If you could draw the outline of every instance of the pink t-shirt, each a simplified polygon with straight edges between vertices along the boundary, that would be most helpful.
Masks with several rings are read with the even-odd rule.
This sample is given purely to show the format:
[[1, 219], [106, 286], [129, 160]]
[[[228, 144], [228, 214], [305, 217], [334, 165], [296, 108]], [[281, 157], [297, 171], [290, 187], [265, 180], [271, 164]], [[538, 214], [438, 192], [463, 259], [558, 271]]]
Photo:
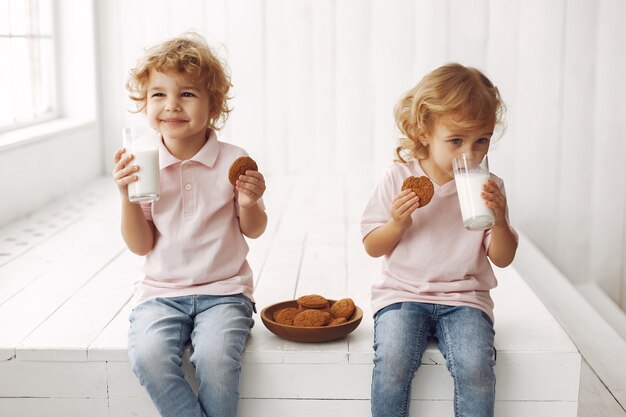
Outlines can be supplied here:
[[[493, 320], [493, 302], [488, 292], [498, 285], [487, 255], [492, 231], [469, 231], [464, 228], [455, 183], [451, 181], [441, 186], [434, 184], [435, 193], [429, 204], [416, 210], [412, 216], [413, 224], [405, 232], [392, 252], [384, 256], [382, 268], [382, 281], [373, 286], [371, 298], [373, 313], [396, 302], [409, 301], [456, 306], [464, 305], [479, 308]], [[409, 176], [427, 176], [416, 159], [405, 163], [395, 164], [386, 171], [382, 180], [377, 186], [364, 211], [361, 222], [361, 229], [363, 238], [390, 219], [390, 208], [394, 197], [400, 192], [403, 181]], [[504, 193], [503, 181], [492, 174], [492, 178]]]
[[[135, 284], [134, 305], [155, 297], [172, 297], [188, 295], [226, 295], [242, 293], [252, 300], [253, 273], [246, 259], [248, 247], [239, 226], [236, 191], [228, 179], [228, 169], [235, 159], [246, 154], [244, 150], [236, 146], [218, 141], [215, 133], [211, 131], [208, 141], [192, 159], [184, 161], [177, 160], [161, 142], [159, 150], [160, 178], [160, 199], [155, 203], [141, 204], [146, 219], [153, 221], [156, 229], [154, 248], [146, 255], [143, 266], [144, 278]], [[264, 209], [261, 199], [258, 204]]]

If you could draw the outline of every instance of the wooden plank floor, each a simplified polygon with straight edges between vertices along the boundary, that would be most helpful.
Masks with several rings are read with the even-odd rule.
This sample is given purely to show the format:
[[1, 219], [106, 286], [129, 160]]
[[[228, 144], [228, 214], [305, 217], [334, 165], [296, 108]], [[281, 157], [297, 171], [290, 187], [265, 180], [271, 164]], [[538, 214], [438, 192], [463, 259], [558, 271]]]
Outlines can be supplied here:
[[[126, 250], [119, 233], [119, 203], [112, 180], [105, 177], [25, 218], [0, 229], [0, 360], [9, 360], [19, 354], [20, 359], [46, 361], [71, 361], [100, 360], [97, 355], [118, 344], [119, 334], [127, 328], [128, 299], [132, 286], [129, 271], [138, 279], [137, 258]], [[341, 176], [311, 175], [305, 178], [269, 177], [265, 202], [270, 211], [268, 229], [264, 236], [251, 242], [250, 262], [255, 274], [255, 296], [258, 307], [311, 292], [321, 292], [329, 298], [352, 297], [370, 315], [369, 290], [379, 271], [379, 261], [366, 256], [360, 243], [359, 218], [374, 184], [367, 181], [351, 181]], [[590, 367], [584, 366], [580, 390], [579, 416], [626, 416], [624, 410]], [[294, 346], [290, 361], [298, 361], [298, 346]], [[126, 361], [126, 351], [119, 351], [119, 361]], [[108, 303], [97, 303], [100, 297], [108, 297]], [[70, 341], [67, 335], [67, 326], [73, 327]], [[108, 350], [106, 360], [114, 360]], [[334, 355], [331, 344], [327, 355]], [[91, 314], [79, 314], [88, 310]]]

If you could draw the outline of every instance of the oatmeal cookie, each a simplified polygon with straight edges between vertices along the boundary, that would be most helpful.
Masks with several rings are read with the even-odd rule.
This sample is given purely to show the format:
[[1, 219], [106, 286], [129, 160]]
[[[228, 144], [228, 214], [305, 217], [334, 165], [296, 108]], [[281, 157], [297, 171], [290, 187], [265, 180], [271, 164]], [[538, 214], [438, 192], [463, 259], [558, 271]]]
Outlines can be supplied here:
[[410, 189], [415, 192], [419, 199], [420, 208], [428, 204], [431, 200], [433, 196], [434, 192], [434, 186], [432, 182], [428, 177], [424, 176], [417, 177], [411, 176], [405, 179], [402, 186], [401, 190]]
[[229, 169], [228, 176], [230, 183], [235, 187], [236, 182], [240, 175], [245, 175], [245, 172], [248, 170], [258, 171], [258, 167], [255, 161], [251, 157], [247, 156], [243, 156], [236, 159], [231, 165]]
[[314, 294], [299, 297], [297, 300], [298, 305], [303, 309], [324, 309], [328, 307], [328, 300], [324, 297], [320, 295]]
[[347, 322], [347, 319], [342, 317], [340, 317], [332, 320], [328, 325], [329, 327], [339, 325]]
[[314, 309], [308, 309], [298, 313], [295, 317], [293, 323], [294, 326], [305, 327], [321, 327], [327, 325], [331, 321], [331, 317], [330, 313]]
[[331, 306], [330, 311], [333, 317], [338, 318], [342, 318], [349, 319], [353, 314], [355, 310], [355, 305], [352, 299], [348, 298], [344, 298], [337, 301]]
[[289, 325], [293, 325], [294, 317], [299, 313], [298, 309], [294, 308], [285, 308], [275, 312], [273, 316], [275, 322], [282, 324]]

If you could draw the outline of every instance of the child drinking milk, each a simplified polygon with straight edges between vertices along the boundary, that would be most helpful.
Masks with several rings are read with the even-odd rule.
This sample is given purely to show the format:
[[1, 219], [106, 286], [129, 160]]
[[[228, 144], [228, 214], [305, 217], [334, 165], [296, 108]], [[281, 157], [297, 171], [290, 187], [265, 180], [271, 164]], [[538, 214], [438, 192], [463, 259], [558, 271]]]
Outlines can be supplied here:
[[[190, 33], [150, 48], [131, 72], [127, 87], [151, 126], [160, 133], [159, 156], [161, 191], [159, 201], [138, 205], [128, 201], [127, 185], [137, 180], [139, 168], [129, 164], [134, 156], [121, 149], [114, 154], [115, 166], [113, 173], [122, 201], [122, 235], [129, 249], [139, 255], [145, 255], [144, 278], [136, 284], [128, 345], [130, 362], [133, 370], [163, 417], [236, 417], [239, 400], [240, 359], [253, 323], [252, 272], [246, 260], [248, 248], [243, 236], [254, 238], [264, 233], [267, 221], [261, 198], [265, 189], [264, 177], [257, 171], [248, 171], [239, 177], [234, 188], [228, 180], [229, 165], [245, 153], [241, 148], [218, 141], [216, 134], [230, 111], [227, 103], [230, 80], [222, 65], [199, 35]], [[191, 358], [200, 384], [197, 398], [185, 379], [181, 368], [183, 351], [190, 340], [192, 348]]]
[[[479, 160], [487, 154], [495, 128], [501, 124], [504, 107], [497, 89], [480, 70], [456, 64], [451, 64], [435, 69], [404, 95], [395, 108], [396, 123], [405, 138], [397, 150], [399, 161], [388, 169], [372, 195], [362, 217], [361, 227], [365, 251], [372, 257], [383, 256], [382, 281], [372, 287], [372, 306], [375, 313], [374, 356], [371, 409], [373, 417], [403, 417], [408, 415], [412, 381], [430, 336], [436, 339], [454, 381], [454, 416], [493, 417], [495, 397], [493, 306], [489, 291], [497, 285], [489, 260], [500, 268], [512, 263], [517, 247], [517, 235], [508, 222], [506, 198], [502, 180], [494, 175], [483, 185], [482, 197], [495, 214], [495, 224], [487, 231], [469, 231], [464, 228], [452, 168], [452, 160], [461, 153], [472, 154]], [[411, 190], [400, 191], [403, 181], [410, 176], [427, 176], [434, 184], [434, 195], [428, 205], [420, 206], [419, 197]]]

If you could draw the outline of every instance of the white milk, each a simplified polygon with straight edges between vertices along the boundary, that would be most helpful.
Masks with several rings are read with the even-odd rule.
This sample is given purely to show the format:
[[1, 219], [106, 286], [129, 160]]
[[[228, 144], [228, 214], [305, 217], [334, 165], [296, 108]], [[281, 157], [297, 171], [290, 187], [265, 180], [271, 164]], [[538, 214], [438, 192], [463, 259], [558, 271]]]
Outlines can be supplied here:
[[133, 151], [134, 159], [131, 165], [137, 165], [141, 168], [136, 174], [138, 177], [138, 181], [129, 184], [128, 189], [129, 200], [133, 202], [144, 202], [157, 201], [159, 198], [160, 186], [159, 175], [159, 158], [158, 149], [142, 149]]
[[495, 219], [492, 209], [488, 208], [485, 201], [481, 196], [483, 189], [483, 185], [489, 180], [490, 175], [486, 173], [474, 172], [468, 172], [455, 175], [455, 180], [464, 226], [470, 230], [483, 230], [493, 226]]

